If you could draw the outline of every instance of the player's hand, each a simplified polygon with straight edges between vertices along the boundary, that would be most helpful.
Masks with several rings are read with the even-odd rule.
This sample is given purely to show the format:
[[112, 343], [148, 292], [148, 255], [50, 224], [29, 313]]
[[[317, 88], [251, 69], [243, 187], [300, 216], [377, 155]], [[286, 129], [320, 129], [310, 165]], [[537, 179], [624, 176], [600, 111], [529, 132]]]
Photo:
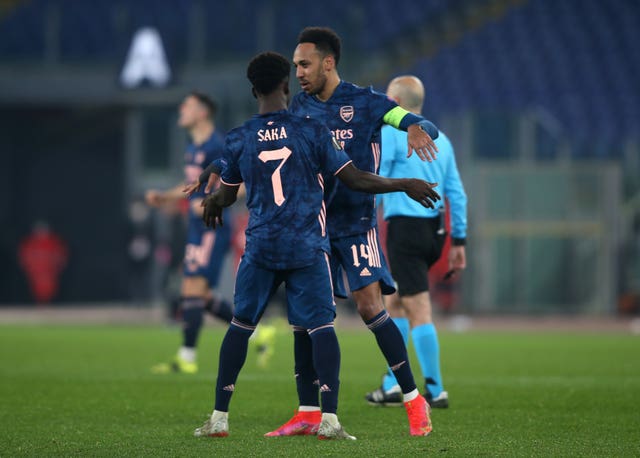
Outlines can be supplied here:
[[154, 207], [158, 207], [162, 205], [164, 201], [163, 196], [161, 191], [154, 190], [150, 190], [146, 192], [145, 196], [145, 200], [148, 205]]
[[418, 179], [406, 179], [407, 183], [405, 193], [414, 200], [418, 202], [423, 206], [427, 208], [434, 208], [434, 203], [440, 199], [440, 195], [433, 189], [439, 184], [433, 183]]
[[215, 229], [218, 226], [223, 226], [223, 220], [222, 213], [223, 207], [219, 205], [216, 198], [218, 194], [214, 193], [203, 200], [202, 205], [204, 209], [202, 218], [206, 226], [211, 227]]
[[186, 184], [182, 191], [186, 194], [187, 197], [189, 197], [193, 194], [198, 191], [202, 185], [198, 179], [193, 183], [191, 184]]
[[432, 160], [436, 160], [436, 156], [438, 149], [433, 139], [417, 124], [414, 124], [409, 126], [407, 130], [408, 136], [407, 135], [408, 143], [408, 152], [407, 157], [410, 157], [415, 149], [421, 160], [431, 162]]
[[205, 193], [211, 193], [212, 191], [215, 187], [219, 180], [219, 175], [215, 173], [211, 173], [208, 180], [207, 184], [205, 188]]

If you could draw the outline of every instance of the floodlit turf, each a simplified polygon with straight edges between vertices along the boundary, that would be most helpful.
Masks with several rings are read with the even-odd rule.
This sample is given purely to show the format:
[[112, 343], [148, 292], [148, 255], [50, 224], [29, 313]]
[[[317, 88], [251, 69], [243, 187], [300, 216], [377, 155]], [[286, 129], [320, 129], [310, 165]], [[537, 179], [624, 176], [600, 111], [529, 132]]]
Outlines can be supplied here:
[[[179, 340], [177, 329], [148, 327], [62, 326], [0, 326], [0, 456], [331, 456], [340, 457], [419, 456], [640, 456], [640, 337], [632, 335], [474, 332], [462, 334], [440, 333], [446, 389], [450, 392], [451, 408], [433, 412], [434, 432], [427, 438], [409, 438], [404, 408], [372, 408], [363, 401], [365, 392], [377, 386], [384, 366], [372, 335], [365, 330], [338, 330], [343, 352], [339, 416], [346, 430], [359, 438], [354, 442], [326, 442], [313, 437], [263, 438], [263, 434], [288, 419], [296, 407], [295, 387], [292, 375], [292, 339], [287, 331], [278, 335], [276, 355], [267, 370], [257, 368], [255, 353], [251, 353], [238, 381], [230, 413], [230, 437], [218, 439], [191, 437], [212, 409], [217, 353], [224, 329], [208, 327], [201, 338], [200, 373], [194, 376], [152, 376], [148, 367], [173, 355]], [[420, 373], [414, 361], [414, 373]]]

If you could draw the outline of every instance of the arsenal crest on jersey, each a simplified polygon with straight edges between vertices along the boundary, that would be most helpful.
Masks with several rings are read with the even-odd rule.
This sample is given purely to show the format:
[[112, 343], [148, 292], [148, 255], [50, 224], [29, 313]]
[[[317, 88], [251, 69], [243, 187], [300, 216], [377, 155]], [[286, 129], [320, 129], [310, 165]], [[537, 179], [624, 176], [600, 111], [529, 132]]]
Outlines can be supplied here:
[[339, 113], [342, 120], [348, 123], [349, 122], [353, 119], [354, 113], [354, 107], [352, 106], [342, 106]]

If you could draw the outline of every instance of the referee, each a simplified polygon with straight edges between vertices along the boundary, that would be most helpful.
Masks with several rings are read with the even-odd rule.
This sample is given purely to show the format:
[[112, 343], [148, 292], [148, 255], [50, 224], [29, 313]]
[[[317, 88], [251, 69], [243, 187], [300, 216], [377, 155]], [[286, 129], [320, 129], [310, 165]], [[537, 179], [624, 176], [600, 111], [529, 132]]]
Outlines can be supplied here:
[[[444, 199], [435, 210], [424, 208], [401, 193], [392, 193], [379, 196], [382, 202], [384, 219], [388, 222], [387, 253], [392, 275], [397, 284], [397, 293], [386, 298], [387, 309], [403, 335], [406, 345], [411, 334], [425, 382], [425, 397], [432, 407], [445, 408], [449, 406], [448, 393], [444, 390], [440, 368], [439, 346], [437, 334], [432, 318], [432, 308], [429, 295], [428, 270], [440, 257], [446, 235], [444, 221]], [[456, 164], [453, 147], [445, 134], [441, 132], [435, 142], [439, 151], [437, 160], [425, 165], [417, 156], [407, 157], [407, 133], [385, 126], [382, 130], [382, 156], [379, 175], [390, 177], [414, 177], [438, 183], [436, 191], [448, 199], [451, 213], [452, 243], [448, 258], [449, 270], [451, 274], [466, 267], [465, 247], [467, 220], [467, 198]], [[420, 114], [424, 99], [424, 86], [416, 76], [399, 76], [392, 80], [387, 89], [387, 95], [405, 109], [416, 114]], [[385, 375], [381, 387], [366, 395], [367, 402], [374, 405], [402, 405], [402, 394], [390, 369]]]

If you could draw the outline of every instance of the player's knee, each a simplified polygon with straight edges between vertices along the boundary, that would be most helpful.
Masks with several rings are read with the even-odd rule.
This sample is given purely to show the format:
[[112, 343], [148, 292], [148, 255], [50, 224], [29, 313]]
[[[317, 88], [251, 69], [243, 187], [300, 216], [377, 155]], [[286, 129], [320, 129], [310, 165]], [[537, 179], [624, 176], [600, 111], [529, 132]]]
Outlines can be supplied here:
[[207, 281], [204, 277], [198, 276], [192, 277], [184, 277], [182, 282], [181, 291], [182, 296], [189, 297], [197, 296], [200, 297], [205, 297], [209, 295], [209, 290]]
[[428, 293], [426, 291], [415, 295], [402, 297], [402, 303], [410, 322], [411, 327], [415, 327], [424, 324], [428, 324], [432, 322], [432, 311]]
[[384, 297], [384, 303], [387, 310], [389, 314], [392, 318], [401, 318], [406, 317], [405, 311], [402, 303], [401, 299], [397, 293], [392, 294], [394, 295], [389, 295]]
[[358, 312], [362, 319], [366, 321], [372, 319], [377, 315], [384, 310], [384, 308], [381, 301], [374, 301], [376, 300], [369, 301], [363, 300], [357, 302], [357, 308]]

